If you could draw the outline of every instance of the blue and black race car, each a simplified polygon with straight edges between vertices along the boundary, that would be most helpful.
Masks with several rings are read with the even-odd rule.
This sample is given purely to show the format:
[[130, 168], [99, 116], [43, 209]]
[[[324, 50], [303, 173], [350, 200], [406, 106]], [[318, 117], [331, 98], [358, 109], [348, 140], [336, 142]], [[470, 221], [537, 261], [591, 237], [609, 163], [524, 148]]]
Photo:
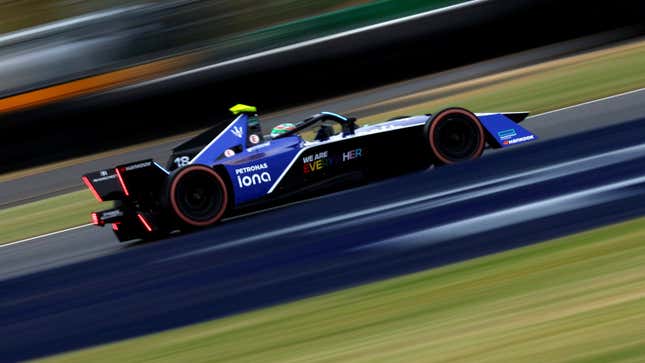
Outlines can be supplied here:
[[166, 168], [151, 160], [144, 160], [84, 175], [82, 179], [99, 201], [115, 200], [115, 208], [92, 213], [92, 222], [100, 227], [110, 223], [119, 241], [159, 238], [174, 231], [184, 231], [216, 225], [222, 218], [295, 200], [302, 199], [417, 170], [479, 158], [486, 147], [503, 148], [536, 140], [537, 136], [517, 124], [528, 116], [527, 112], [475, 114], [462, 108], [448, 108], [436, 114], [396, 118], [376, 125], [359, 127], [353, 118], [329, 112], [322, 112], [297, 123], [279, 125], [270, 135], [264, 136], [255, 107], [238, 105], [230, 109], [236, 117], [229, 125], [212, 128], [175, 148]]

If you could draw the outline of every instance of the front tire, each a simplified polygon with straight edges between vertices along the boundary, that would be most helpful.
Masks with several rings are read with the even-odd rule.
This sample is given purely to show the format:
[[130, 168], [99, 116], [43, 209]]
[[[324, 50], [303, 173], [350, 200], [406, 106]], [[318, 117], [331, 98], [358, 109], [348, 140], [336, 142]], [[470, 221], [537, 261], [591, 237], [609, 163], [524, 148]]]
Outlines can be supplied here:
[[478, 118], [470, 111], [460, 108], [449, 108], [440, 112], [427, 123], [424, 131], [428, 141], [431, 150], [437, 164], [452, 164], [467, 160], [479, 158], [483, 152], [485, 144], [485, 137], [484, 130]]
[[184, 224], [191, 227], [204, 227], [212, 225], [219, 221], [226, 211], [229, 201], [229, 193], [223, 178], [212, 168], [202, 165], [189, 165], [189, 166], [176, 170], [170, 180], [167, 191], [169, 206], [173, 214]]

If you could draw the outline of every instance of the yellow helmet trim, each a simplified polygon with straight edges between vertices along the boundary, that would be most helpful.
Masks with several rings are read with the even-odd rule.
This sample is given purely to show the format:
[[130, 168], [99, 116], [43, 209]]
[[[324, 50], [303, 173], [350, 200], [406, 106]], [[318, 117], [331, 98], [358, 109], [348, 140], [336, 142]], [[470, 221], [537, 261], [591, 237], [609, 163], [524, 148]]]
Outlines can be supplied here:
[[228, 109], [234, 114], [232, 115], [237, 115], [241, 113], [255, 113], [257, 112], [257, 108], [253, 106], [250, 106], [242, 104], [238, 104]]

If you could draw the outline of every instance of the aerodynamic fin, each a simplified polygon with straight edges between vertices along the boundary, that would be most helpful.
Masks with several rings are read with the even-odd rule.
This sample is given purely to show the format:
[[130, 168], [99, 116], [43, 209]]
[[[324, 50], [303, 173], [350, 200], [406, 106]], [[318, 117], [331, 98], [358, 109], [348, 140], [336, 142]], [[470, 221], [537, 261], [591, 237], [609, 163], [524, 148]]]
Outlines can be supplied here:
[[516, 123], [519, 123], [523, 121], [528, 117], [530, 113], [528, 112], [505, 112], [507, 113], [502, 113], [502, 114]]
[[114, 170], [108, 170], [104, 170], [88, 173], [82, 176], [82, 180], [98, 201], [117, 200], [123, 198], [123, 193], [117, 179], [117, 176]]
[[168, 176], [169, 172], [153, 160], [149, 159], [123, 165], [117, 166], [114, 170], [116, 174], [119, 185], [125, 197], [136, 199], [140, 199], [156, 189], [160, 189]]
[[519, 112], [515, 113], [503, 113], [481, 114], [476, 114], [486, 131], [488, 144], [493, 148], [503, 148], [537, 140], [537, 136], [521, 126], [518, 123], [522, 121], [528, 116], [529, 112]]

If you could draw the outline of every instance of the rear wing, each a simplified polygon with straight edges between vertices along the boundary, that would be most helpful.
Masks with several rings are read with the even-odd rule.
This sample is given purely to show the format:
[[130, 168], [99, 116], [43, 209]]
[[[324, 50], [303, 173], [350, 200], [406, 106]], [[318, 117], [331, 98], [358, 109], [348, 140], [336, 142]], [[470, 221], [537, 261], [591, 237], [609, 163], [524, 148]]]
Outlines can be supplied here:
[[86, 174], [82, 176], [82, 180], [99, 201], [116, 200], [112, 209], [91, 212], [91, 220], [93, 224], [101, 227], [110, 224], [119, 241], [125, 241], [143, 237], [158, 231], [162, 225], [163, 217], [159, 211], [162, 195], [168, 179], [169, 172], [151, 159], [117, 166], [110, 170], [104, 170]]
[[98, 201], [120, 200], [136, 198], [145, 194], [149, 194], [150, 190], [161, 186], [166, 179], [169, 172], [151, 159], [132, 163], [121, 165], [113, 169], [109, 169], [88, 173], [82, 176], [82, 180]]
[[117, 166], [115, 170], [120, 188], [126, 198], [141, 200], [146, 199], [153, 193], [158, 193], [160, 188], [162, 187], [169, 174], [167, 170], [151, 159], [131, 163]]
[[85, 174], [81, 178], [84, 183], [98, 201], [118, 200], [123, 199], [124, 195], [118, 181], [116, 173], [114, 169], [107, 169], [105, 170], [97, 171]]

